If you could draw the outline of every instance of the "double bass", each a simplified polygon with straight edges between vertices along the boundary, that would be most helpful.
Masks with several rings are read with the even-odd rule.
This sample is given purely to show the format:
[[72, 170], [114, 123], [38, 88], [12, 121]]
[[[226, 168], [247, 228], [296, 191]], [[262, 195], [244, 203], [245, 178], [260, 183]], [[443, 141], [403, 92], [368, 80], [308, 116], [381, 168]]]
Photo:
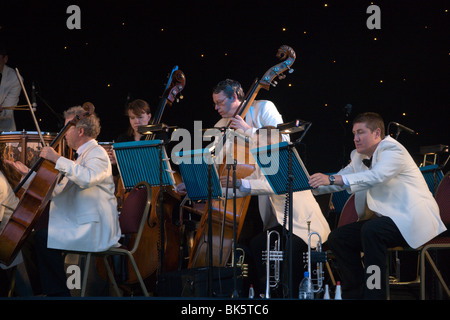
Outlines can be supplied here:
[[[19, 252], [23, 244], [34, 227], [51, 199], [52, 192], [56, 184], [59, 173], [55, 168], [55, 163], [40, 157], [31, 169], [29, 173], [13, 191], [17, 194], [24, 182], [30, 178], [32, 173], [36, 172], [28, 187], [21, 196], [18, 204], [14, 211], [2, 229], [0, 236], [0, 262], [6, 265], [11, 264]], [[70, 127], [77, 124], [80, 120], [92, 115], [95, 109], [93, 103], [87, 102], [82, 105], [86, 112], [81, 115], [75, 117], [67, 123], [50, 144], [50, 146], [54, 148], [59, 145], [65, 134]]]
[[[150, 287], [150, 290], [154, 289], [156, 278], [162, 271], [172, 271], [178, 269], [179, 258], [180, 236], [180, 227], [173, 222], [172, 215], [173, 208], [181, 201], [181, 196], [171, 189], [164, 187], [154, 186], [151, 191], [152, 196], [150, 213], [142, 233], [139, 245], [133, 256], [138, 267], [142, 277]], [[162, 95], [156, 112], [149, 125], [149, 126], [159, 125], [164, 111], [167, 106], [172, 106], [180, 97], [181, 92], [184, 88], [186, 80], [184, 73], [175, 66], [170, 75], [165, 89]], [[139, 283], [130, 261], [126, 261], [125, 266], [122, 271], [121, 278], [121, 284], [126, 287], [133, 287]], [[96, 264], [98, 272], [102, 278], [107, 279], [106, 271], [102, 263], [98, 260]], [[181, 182], [181, 176], [175, 172], [174, 176], [176, 183]], [[153, 133], [146, 136], [146, 140], [153, 140], [157, 136]], [[131, 247], [136, 237], [132, 236], [128, 240]], [[139, 130], [143, 129], [144, 133], [147, 126], [139, 127]], [[124, 198], [125, 200], [127, 195], [125, 190]]]
[[[222, 267], [226, 265], [232, 252], [233, 239], [234, 235], [234, 220], [233, 199], [225, 201], [223, 200], [212, 200], [212, 217], [211, 221], [212, 229], [212, 248], [211, 252], [214, 252], [212, 259], [212, 266], [218, 266]], [[240, 115], [243, 119], [261, 89], [269, 90], [271, 86], [277, 86], [276, 78], [282, 81], [286, 76], [284, 73], [287, 69], [290, 74], [293, 70], [291, 68], [296, 58], [296, 54], [292, 48], [286, 45], [282, 45], [278, 50], [276, 56], [281, 62], [267, 70], [261, 79], [256, 79], [233, 116]], [[208, 266], [209, 254], [208, 224], [208, 204], [204, 211], [195, 237], [193, 246], [190, 254], [188, 268]], [[248, 163], [250, 159], [249, 156], [248, 143], [245, 150], [238, 149], [239, 143], [234, 143], [234, 149], [232, 155], [234, 159], [246, 159], [245, 163], [236, 164], [236, 179], [244, 178], [250, 175], [254, 170], [254, 165]], [[238, 241], [244, 222], [251, 196], [236, 199], [236, 242]], [[219, 167], [219, 176], [227, 176], [226, 163], [233, 163], [230, 160], [223, 159]], [[242, 157], [241, 152], [246, 152], [245, 157]], [[230, 124], [229, 122], [226, 127], [229, 128]], [[223, 210], [226, 206], [227, 210]]]

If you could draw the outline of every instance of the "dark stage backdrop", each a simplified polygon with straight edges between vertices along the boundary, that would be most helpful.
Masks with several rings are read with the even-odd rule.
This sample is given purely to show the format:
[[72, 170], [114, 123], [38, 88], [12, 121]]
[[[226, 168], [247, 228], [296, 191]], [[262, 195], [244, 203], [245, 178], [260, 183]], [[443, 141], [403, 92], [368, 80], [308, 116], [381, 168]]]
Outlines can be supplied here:
[[[282, 44], [290, 45], [296, 52], [295, 71], [268, 91], [261, 91], [256, 99], [269, 99], [275, 103], [286, 122], [297, 118], [313, 122], [299, 150], [310, 172], [333, 172], [346, 164], [352, 149], [351, 119], [360, 112], [373, 111], [381, 113], [387, 123], [395, 121], [417, 131], [416, 136], [401, 132], [399, 139], [417, 159], [420, 145], [450, 144], [449, 124], [450, 52], [450, 2], [442, 0], [424, 1], [401, 0], [369, 1], [327, 0], [237, 1], [22, 1], [4, 2], [0, 11], [0, 37], [9, 47], [9, 66], [20, 68], [29, 95], [34, 81], [39, 94], [37, 114], [42, 131], [58, 132], [61, 124], [46, 104], [59, 114], [68, 107], [88, 101], [93, 102], [102, 121], [101, 141], [111, 141], [127, 128], [128, 123], [123, 111], [127, 97], [147, 99], [155, 109], [165, 85], [166, 77], [175, 64], [186, 74], [186, 84], [181, 101], [165, 111], [162, 122], [191, 130], [195, 120], [203, 120], [203, 128], [211, 127], [219, 118], [212, 104], [211, 89], [220, 79], [231, 78], [239, 80], [247, 90], [254, 79], [263, 75], [268, 68], [279, 62], [274, 55]], [[371, 15], [365, 11], [372, 3], [381, 9], [380, 29], [369, 29], [366, 24]], [[72, 12], [66, 13], [69, 4], [80, 7], [80, 29], [68, 29], [66, 22], [72, 18]], [[16, 115], [18, 130], [35, 130], [30, 115], [20, 110]], [[345, 108], [350, 103], [351, 113]], [[20, 103], [26, 103], [22, 94]]]

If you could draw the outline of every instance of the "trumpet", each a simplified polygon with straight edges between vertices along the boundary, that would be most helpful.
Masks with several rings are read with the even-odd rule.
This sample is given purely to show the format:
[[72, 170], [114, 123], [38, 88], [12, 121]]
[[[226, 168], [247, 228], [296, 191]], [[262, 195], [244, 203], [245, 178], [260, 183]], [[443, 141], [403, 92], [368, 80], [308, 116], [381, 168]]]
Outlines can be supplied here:
[[[270, 289], [278, 287], [280, 280], [280, 263], [283, 259], [283, 251], [280, 249], [281, 245], [280, 236], [279, 231], [273, 230], [271, 231], [267, 231], [267, 250], [262, 252], [262, 258], [266, 260], [266, 287], [265, 298], [270, 298]], [[273, 247], [271, 245], [271, 238], [276, 236]]]
[[[310, 232], [310, 221], [307, 221], [308, 227], [308, 252], [304, 254], [304, 262], [307, 262], [308, 266], [308, 270], [310, 277], [311, 281], [311, 285], [313, 293], [318, 293], [322, 291], [324, 276], [323, 267], [323, 263], [326, 263], [327, 259], [327, 253], [322, 251], [322, 240], [320, 235], [316, 232]], [[314, 235], [318, 236], [318, 241], [316, 245], [316, 248], [313, 252], [311, 249], [311, 240]], [[317, 264], [314, 271], [315, 277], [313, 275], [312, 264]]]
[[[237, 248], [234, 250], [242, 252], [238, 259], [236, 263], [236, 267], [241, 268], [241, 274], [237, 277], [241, 277], [244, 278], [248, 277], [248, 264], [244, 263], [245, 259], [245, 253], [244, 249], [240, 248]], [[234, 266], [234, 253], [232, 256], [231, 265], [228, 266], [231, 266], [229, 267]]]

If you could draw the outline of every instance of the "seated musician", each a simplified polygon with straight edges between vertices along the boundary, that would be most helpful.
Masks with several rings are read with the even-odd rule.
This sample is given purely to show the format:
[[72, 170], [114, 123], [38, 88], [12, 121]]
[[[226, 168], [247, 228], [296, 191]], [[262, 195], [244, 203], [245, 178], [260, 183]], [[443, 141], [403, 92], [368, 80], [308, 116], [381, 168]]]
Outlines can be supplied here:
[[[4, 160], [4, 156], [3, 150], [6, 144], [1, 144], [0, 147], [0, 233], [3, 228], [6, 221], [13, 212], [13, 210], [17, 205], [19, 201], [14, 192], [12, 188], [16, 183], [14, 175], [6, 161]], [[7, 267], [1, 264], [0, 265], [0, 297], [8, 295], [9, 285], [12, 278], [9, 271]], [[12, 264], [13, 266], [21, 261], [21, 256], [18, 256]]]
[[[104, 148], [98, 145], [96, 138], [100, 132], [100, 122], [98, 117], [94, 114], [78, 121], [77, 125], [69, 128], [65, 135], [67, 145], [77, 151], [78, 158], [74, 161], [61, 156], [51, 147], [44, 147], [39, 156], [55, 163], [55, 167], [60, 173], [61, 180], [57, 183], [53, 192], [50, 206], [48, 227], [37, 230], [33, 236], [35, 245], [37, 262], [43, 293], [48, 296], [71, 296], [66, 284], [66, 277], [63, 257], [60, 250], [68, 250], [90, 252], [97, 252], [105, 250], [117, 244], [121, 234], [118, 219], [117, 203], [114, 194], [114, 185], [110, 160]], [[64, 114], [66, 124], [76, 116], [87, 112], [80, 106], [68, 109]]]
[[21, 86], [15, 70], [7, 65], [6, 64], [8, 61], [8, 53], [6, 48], [4, 44], [0, 43], [0, 131], [16, 131], [16, 126], [14, 114], [14, 111], [10, 109], [4, 109], [4, 107], [8, 107], [17, 106], [19, 99], [21, 91]]
[[[121, 133], [117, 138], [115, 142], [125, 142], [145, 140], [147, 136], [140, 133], [138, 130], [140, 126], [144, 126], [149, 124], [152, 117], [150, 105], [143, 99], [135, 99], [128, 104], [125, 109], [125, 113], [128, 118], [129, 126], [126, 132]], [[118, 175], [118, 171], [116, 166], [116, 160], [111, 149], [110, 151], [109, 149], [108, 154], [113, 165], [113, 171], [114, 175]], [[170, 141], [167, 132], [158, 132], [156, 135], [156, 139], [160, 139], [166, 142]]]
[[[262, 259], [262, 251], [267, 249], [266, 241], [267, 239], [266, 230], [277, 230], [283, 236], [283, 226], [285, 210], [286, 194], [278, 195], [274, 193], [268, 181], [262, 173], [260, 168], [257, 165], [255, 171], [249, 176], [243, 179], [237, 179], [236, 184], [237, 190], [236, 195], [240, 197], [248, 195], [268, 195], [269, 199], [269, 204], [265, 211], [260, 211], [265, 230], [254, 238], [250, 245], [253, 258], [254, 257], [256, 270], [259, 283], [255, 284], [257, 292], [264, 292], [266, 283], [266, 269]], [[330, 231], [329, 226], [318, 204], [311, 191], [293, 192], [293, 286], [292, 290], [294, 297], [298, 295], [298, 286], [303, 277], [304, 272], [303, 253], [308, 251], [308, 238], [309, 234], [307, 221], [310, 221], [310, 232], [317, 232], [321, 236], [322, 242], [325, 242]], [[257, 146], [261, 146], [278, 143], [282, 138], [278, 131], [275, 127], [267, 126], [257, 130], [255, 135]], [[228, 176], [221, 176], [220, 180], [223, 187], [227, 186]], [[278, 291], [278, 294], [281, 298], [282, 293]], [[229, 187], [232, 185], [230, 178]]]
[[[243, 119], [240, 115], [233, 116], [244, 99], [244, 92], [240, 83], [234, 80], [226, 79], [227, 80], [220, 81], [213, 89], [212, 97], [214, 102], [215, 110], [219, 113], [222, 118], [215, 124], [215, 128], [225, 127], [230, 121], [230, 128], [240, 131], [249, 136], [253, 136], [258, 128], [265, 126], [276, 126], [279, 124], [284, 123], [282, 117], [273, 102], [266, 100], [255, 100]], [[283, 135], [283, 140], [288, 140], [288, 135]]]
[[128, 118], [130, 124], [126, 132], [119, 135], [116, 142], [137, 141], [145, 139], [145, 135], [142, 135], [138, 130], [139, 126], [144, 126], [149, 124], [152, 116], [150, 107], [148, 103], [144, 100], [140, 99], [136, 99], [131, 102], [126, 106], [125, 113]]
[[[266, 100], [255, 100], [243, 119], [240, 115], [233, 116], [236, 112], [243, 101], [245, 96], [242, 86], [238, 81], [230, 79], [226, 79], [219, 82], [212, 90], [212, 98], [215, 109], [222, 118], [213, 127], [220, 128], [226, 127], [228, 123], [230, 128], [251, 137], [255, 135], [256, 130], [264, 126], [272, 126], [276, 127], [278, 124], [283, 123], [283, 119], [273, 102]], [[269, 200], [267, 195], [259, 195], [257, 201], [259, 203], [250, 202], [250, 207], [254, 207], [258, 206], [262, 216], [266, 216], [265, 212], [269, 206]], [[177, 192], [181, 194], [186, 194], [184, 182], [177, 185]], [[241, 242], [245, 242], [246, 233], [241, 233]], [[284, 141], [289, 141], [289, 135], [282, 135]], [[247, 214], [246, 224], [249, 224], [252, 219]], [[250, 216], [254, 210], [249, 211]]]
[[[387, 248], [408, 245], [415, 249], [447, 229], [440, 218], [438, 206], [427, 186], [423, 176], [410, 154], [399, 142], [389, 136], [385, 136], [385, 128], [383, 119], [379, 114], [368, 112], [358, 115], [353, 122], [353, 129], [355, 148], [351, 154], [351, 162], [336, 174], [331, 176], [320, 173], [313, 174], [310, 178], [310, 186], [317, 188], [314, 192], [319, 194], [345, 190], [355, 194], [356, 210], [359, 218], [357, 222], [347, 224], [332, 231], [328, 238], [328, 244], [336, 257], [342, 279], [342, 297], [350, 299], [386, 299], [386, 258]], [[381, 278], [380, 287], [370, 288], [366, 285], [366, 280], [373, 274], [366, 269], [372, 266], [379, 267]], [[361, 252], [364, 252], [363, 265], [361, 259]]]

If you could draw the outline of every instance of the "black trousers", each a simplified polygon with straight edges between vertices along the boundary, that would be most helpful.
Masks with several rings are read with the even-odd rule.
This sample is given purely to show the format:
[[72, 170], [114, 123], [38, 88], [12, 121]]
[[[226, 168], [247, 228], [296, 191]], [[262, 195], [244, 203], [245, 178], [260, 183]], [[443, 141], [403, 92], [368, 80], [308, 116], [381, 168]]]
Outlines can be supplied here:
[[[387, 282], [386, 275], [387, 265], [386, 261], [387, 249], [396, 246], [405, 246], [406, 242], [391, 218], [383, 216], [363, 221], [347, 224], [332, 231], [328, 238], [327, 243], [335, 256], [340, 272], [341, 277], [342, 297], [345, 299], [375, 299], [379, 300], [387, 298], [386, 283]], [[376, 273], [373, 266], [379, 267], [379, 273], [380, 277], [379, 281], [380, 287], [374, 286], [375, 281], [374, 277]], [[361, 260], [361, 252], [365, 253]]]
[[34, 249], [36, 255], [24, 254], [25, 264], [29, 266], [36, 265], [37, 267], [42, 293], [48, 296], [71, 296], [66, 283], [67, 279], [64, 266], [64, 259], [62, 253], [62, 251], [54, 249], [47, 248], [48, 230], [46, 229], [41, 229], [33, 233], [28, 240], [28, 250]]
[[[262, 258], [262, 251], [267, 250], [267, 233], [263, 231], [251, 240], [250, 247], [254, 261], [257, 278], [257, 283], [254, 284], [256, 294], [265, 293], [266, 285], [266, 265]], [[293, 286], [292, 290], [294, 298], [298, 297], [298, 290], [300, 281], [303, 279], [305, 269], [303, 259], [303, 253], [308, 251], [308, 246], [302, 239], [295, 235], [294, 234], [292, 239], [293, 247], [293, 272], [292, 276], [293, 280]], [[283, 227], [279, 225], [269, 230], [275, 230], [279, 232], [282, 244], [281, 243], [281, 248], [284, 252], [284, 260], [281, 264], [281, 280], [278, 289], [273, 289], [271, 292], [272, 297], [276, 298], [287, 297], [288, 271], [287, 255], [288, 251], [287, 246], [283, 237]]]

